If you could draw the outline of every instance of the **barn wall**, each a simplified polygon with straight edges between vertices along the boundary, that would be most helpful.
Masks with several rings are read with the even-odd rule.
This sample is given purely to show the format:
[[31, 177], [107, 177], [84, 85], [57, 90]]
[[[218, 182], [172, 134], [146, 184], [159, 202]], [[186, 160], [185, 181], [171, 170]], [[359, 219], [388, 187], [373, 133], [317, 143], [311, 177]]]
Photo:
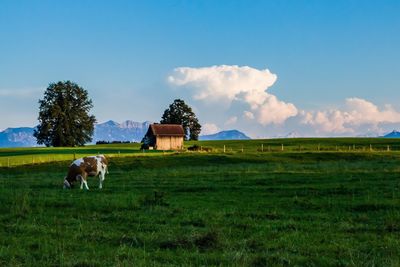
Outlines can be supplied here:
[[171, 150], [182, 149], [183, 147], [183, 137], [170, 136], [162, 137], [158, 136], [156, 139], [156, 149], [159, 150]]
[[171, 137], [171, 149], [182, 149], [183, 147], [183, 137]]

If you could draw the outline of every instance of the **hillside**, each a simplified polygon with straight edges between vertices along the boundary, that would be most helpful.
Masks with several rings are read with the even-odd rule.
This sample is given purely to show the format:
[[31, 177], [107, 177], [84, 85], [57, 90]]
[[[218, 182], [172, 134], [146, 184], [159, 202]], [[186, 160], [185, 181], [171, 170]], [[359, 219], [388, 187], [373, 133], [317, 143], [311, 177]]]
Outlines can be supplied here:
[[384, 137], [387, 138], [400, 138], [400, 132], [395, 130], [392, 131], [392, 132], [385, 135]]
[[[227, 145], [228, 153], [141, 153], [138, 144], [90, 146], [79, 148], [56, 148], [2, 149], [0, 156], [17, 154], [31, 161], [33, 156], [24, 153], [49, 152], [66, 154], [64, 161], [41, 164], [29, 164], [15, 168], [0, 167], [1, 234], [2, 250], [0, 261], [4, 266], [233, 266], [397, 266], [400, 261], [399, 232], [400, 213], [398, 183], [398, 165], [400, 154], [396, 152], [368, 152], [361, 149], [374, 141], [374, 146], [400, 144], [400, 140], [358, 138], [352, 139], [296, 139], [221, 141], [199, 141], [203, 145]], [[125, 157], [117, 153], [110, 161], [110, 168], [102, 190], [98, 189], [98, 179], [88, 178], [90, 191], [81, 191], [77, 185], [71, 190], [62, 190], [62, 182], [74, 153], [119, 152], [123, 153], [136, 152], [136, 156]], [[319, 143], [324, 147], [335, 148], [336, 144], [356, 144], [357, 152], [322, 151], [315, 153], [293, 151], [300, 145], [314, 147]], [[256, 150], [259, 145], [268, 143], [278, 148], [282, 143], [291, 150], [287, 152], [276, 151], [264, 153]], [[236, 154], [230, 151], [231, 146], [235, 148]]]

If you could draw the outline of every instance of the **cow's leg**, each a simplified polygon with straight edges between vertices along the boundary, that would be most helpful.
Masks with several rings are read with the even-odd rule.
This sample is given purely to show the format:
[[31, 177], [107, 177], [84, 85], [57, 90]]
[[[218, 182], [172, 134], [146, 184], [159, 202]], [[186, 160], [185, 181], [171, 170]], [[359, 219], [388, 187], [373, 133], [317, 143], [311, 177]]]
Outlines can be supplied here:
[[83, 179], [81, 175], [77, 175], [76, 178], [77, 181], [80, 182], [80, 189], [83, 189]]
[[99, 189], [102, 189], [102, 185], [104, 180], [105, 180], [105, 173], [104, 172], [100, 172], [99, 177]]
[[88, 190], [89, 190], [89, 188], [87, 184], [87, 175], [78, 175], [77, 178], [80, 179], [81, 182], [80, 189], [83, 189], [83, 186], [85, 186], [85, 189]]
[[87, 175], [84, 175], [84, 180], [83, 178], [84, 182], [84, 185], [86, 190], [90, 190], [89, 189], [87, 182]]

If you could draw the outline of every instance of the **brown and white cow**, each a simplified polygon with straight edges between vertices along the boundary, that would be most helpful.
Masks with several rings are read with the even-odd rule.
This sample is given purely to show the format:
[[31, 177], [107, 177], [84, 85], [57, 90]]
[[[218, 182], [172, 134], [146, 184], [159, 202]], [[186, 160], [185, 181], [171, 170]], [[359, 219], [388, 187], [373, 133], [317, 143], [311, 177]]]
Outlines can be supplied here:
[[89, 190], [87, 183], [87, 178], [90, 176], [99, 176], [99, 187], [101, 190], [106, 172], [108, 175], [108, 163], [107, 158], [103, 155], [99, 155], [95, 156], [89, 156], [77, 159], [73, 161], [69, 168], [67, 176], [64, 179], [64, 188], [71, 188], [75, 182], [80, 182], [80, 189], [83, 189], [83, 186], [85, 186], [85, 189]]

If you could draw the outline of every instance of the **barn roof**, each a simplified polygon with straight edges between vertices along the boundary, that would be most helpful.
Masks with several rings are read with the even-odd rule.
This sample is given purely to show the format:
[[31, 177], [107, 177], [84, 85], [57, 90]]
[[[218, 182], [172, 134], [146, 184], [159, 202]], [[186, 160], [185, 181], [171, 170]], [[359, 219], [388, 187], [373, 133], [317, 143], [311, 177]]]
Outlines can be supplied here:
[[154, 135], [163, 136], [185, 136], [184, 130], [182, 126], [183, 125], [173, 124], [151, 124], [150, 126]]

